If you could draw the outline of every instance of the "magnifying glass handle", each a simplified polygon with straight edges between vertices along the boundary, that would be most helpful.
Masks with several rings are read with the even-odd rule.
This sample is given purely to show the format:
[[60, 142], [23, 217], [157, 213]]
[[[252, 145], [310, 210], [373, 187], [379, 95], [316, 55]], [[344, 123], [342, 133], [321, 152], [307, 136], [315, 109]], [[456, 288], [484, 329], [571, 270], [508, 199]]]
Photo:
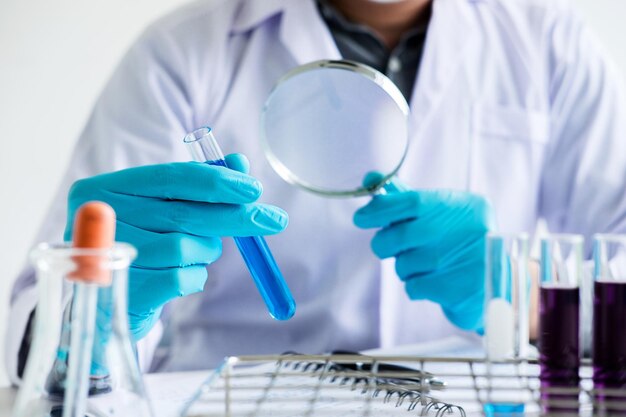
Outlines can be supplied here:
[[373, 171], [365, 175], [363, 182], [363, 186], [373, 195], [383, 195], [407, 191], [411, 189], [397, 179], [396, 174], [390, 177], [386, 177], [380, 172]]

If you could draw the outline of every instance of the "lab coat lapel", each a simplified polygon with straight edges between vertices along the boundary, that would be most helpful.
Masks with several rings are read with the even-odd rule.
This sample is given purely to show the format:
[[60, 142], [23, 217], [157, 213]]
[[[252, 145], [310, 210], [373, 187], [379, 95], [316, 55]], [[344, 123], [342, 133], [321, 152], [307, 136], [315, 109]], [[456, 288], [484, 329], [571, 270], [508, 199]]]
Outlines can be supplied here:
[[471, 50], [470, 46], [475, 44], [478, 40], [477, 32], [471, 23], [472, 3], [468, 0], [434, 0], [431, 20], [429, 24], [424, 51], [411, 100], [412, 120], [413, 131], [418, 135], [428, 127], [433, 116], [437, 111], [444, 96], [455, 79], [456, 73], [463, 69], [463, 64]]
[[293, 57], [298, 65], [321, 59], [340, 59], [341, 56], [329, 30], [319, 14], [314, 0], [293, 0], [286, 2], [282, 18], [280, 30], [280, 38], [282, 42]]
[[285, 47], [294, 60], [296, 65], [300, 65], [313, 61], [323, 59], [341, 59], [340, 54], [329, 30], [319, 14], [315, 0], [254, 0], [244, 2], [237, 15], [233, 27], [233, 32], [242, 32], [248, 30], [275, 15], [280, 14], [279, 21], [279, 40]]
[[[459, 92], [449, 90], [456, 82], [458, 72], [462, 70], [472, 48], [479, 39], [471, 20], [472, 6], [469, 0], [434, 0], [432, 16], [427, 33], [426, 43], [411, 100], [411, 135], [413, 141], [436, 141], [437, 127], [441, 120], [433, 121], [434, 115], [442, 113], [441, 105], [446, 94], [459, 94]], [[380, 325], [381, 343], [383, 347], [395, 346], [399, 344], [414, 343], [416, 337], [405, 330], [414, 326], [411, 322], [420, 317], [420, 312], [428, 311], [429, 317], [438, 319], [424, 321], [421, 325], [423, 333], [434, 339], [445, 334], [460, 333], [444, 318], [440, 308], [431, 302], [410, 300], [403, 290], [403, 285], [398, 279], [392, 264], [383, 269], [383, 276], [381, 280], [381, 310]], [[464, 95], [472, 93], [464, 89], [460, 94]], [[426, 130], [430, 136], [424, 136]]]

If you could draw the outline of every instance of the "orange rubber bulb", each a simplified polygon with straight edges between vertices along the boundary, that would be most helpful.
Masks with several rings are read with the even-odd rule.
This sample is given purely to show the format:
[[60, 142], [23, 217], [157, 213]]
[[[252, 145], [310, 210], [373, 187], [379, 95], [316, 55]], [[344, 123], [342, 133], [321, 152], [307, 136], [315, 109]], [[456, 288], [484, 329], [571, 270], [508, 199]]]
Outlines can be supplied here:
[[[115, 240], [115, 229], [116, 215], [112, 207], [105, 203], [98, 201], [92, 201], [84, 204], [77, 210], [74, 221], [72, 241], [75, 249], [98, 249], [102, 250], [113, 247]], [[106, 264], [108, 258], [103, 255], [81, 255], [73, 256], [76, 268], [73, 272], [69, 274], [69, 278], [75, 281], [100, 285], [109, 285], [112, 279], [110, 270]]]

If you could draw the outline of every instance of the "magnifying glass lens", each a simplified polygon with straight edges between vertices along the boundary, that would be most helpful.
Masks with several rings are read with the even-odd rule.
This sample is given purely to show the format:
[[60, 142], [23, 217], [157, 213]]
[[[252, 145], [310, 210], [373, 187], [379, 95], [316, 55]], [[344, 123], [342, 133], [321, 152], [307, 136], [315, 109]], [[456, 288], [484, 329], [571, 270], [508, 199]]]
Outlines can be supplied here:
[[372, 191], [363, 187], [364, 176], [369, 172], [378, 171], [389, 177], [395, 173], [403, 161], [408, 145], [407, 104], [397, 88], [383, 75], [368, 67], [352, 63], [348, 66], [343, 66], [341, 61], [322, 61], [308, 65], [291, 72], [280, 81], [270, 95], [263, 110], [262, 130], [267, 157], [274, 168], [285, 180], [317, 193], [332, 196], [362, 195]]

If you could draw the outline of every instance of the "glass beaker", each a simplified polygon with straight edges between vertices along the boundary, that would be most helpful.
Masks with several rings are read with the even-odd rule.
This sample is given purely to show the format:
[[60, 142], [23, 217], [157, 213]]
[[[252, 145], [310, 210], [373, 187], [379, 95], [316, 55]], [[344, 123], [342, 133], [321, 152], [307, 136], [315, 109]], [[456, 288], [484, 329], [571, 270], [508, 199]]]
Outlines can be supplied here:
[[601, 415], [626, 415], [626, 330], [623, 326], [626, 322], [626, 235], [604, 234], [594, 235], [594, 286], [593, 309], [593, 342], [592, 346], [593, 378], [597, 411]]
[[580, 312], [581, 299], [580, 288], [583, 277], [582, 255], [583, 239], [582, 235], [564, 234], [555, 234], [541, 239], [541, 273], [539, 311], [539, 352], [541, 395], [544, 412], [578, 412], [579, 386], [580, 381], [579, 372], [581, 351]]
[[[136, 255], [135, 249], [128, 244], [117, 243], [108, 249], [91, 249], [75, 248], [67, 244], [56, 245], [42, 244], [31, 252], [31, 260], [37, 271], [38, 302], [35, 313], [32, 339], [23, 379], [13, 411], [13, 417], [83, 417], [87, 415], [111, 416], [116, 415], [153, 416], [130, 340], [127, 317], [127, 285], [128, 267]], [[86, 283], [74, 278], [86, 266], [96, 266], [106, 274], [107, 279], [101, 284]]]

